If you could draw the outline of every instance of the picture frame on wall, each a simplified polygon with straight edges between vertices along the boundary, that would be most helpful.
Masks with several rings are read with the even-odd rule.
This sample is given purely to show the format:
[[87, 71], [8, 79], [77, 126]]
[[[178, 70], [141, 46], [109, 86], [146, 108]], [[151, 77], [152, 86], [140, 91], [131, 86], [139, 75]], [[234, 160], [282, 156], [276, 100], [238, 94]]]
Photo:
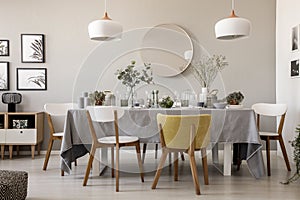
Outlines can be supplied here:
[[297, 60], [292, 60], [291, 63], [290, 70], [291, 68], [290, 73], [291, 77], [294, 78], [300, 77], [299, 74], [300, 76], [299, 71], [299, 59], [295, 59]]
[[9, 62], [2, 62], [1, 60], [0, 65], [0, 91], [5, 91], [9, 90]]
[[47, 69], [45, 68], [17, 68], [17, 90], [47, 90]]
[[44, 34], [21, 34], [21, 62], [24, 63], [44, 63], [45, 61], [45, 38]]
[[9, 40], [4, 40], [0, 39], [0, 56], [9, 56]]
[[292, 28], [292, 33], [291, 42], [292, 46], [291, 50], [294, 51], [295, 51], [299, 50], [299, 25], [295, 26]]

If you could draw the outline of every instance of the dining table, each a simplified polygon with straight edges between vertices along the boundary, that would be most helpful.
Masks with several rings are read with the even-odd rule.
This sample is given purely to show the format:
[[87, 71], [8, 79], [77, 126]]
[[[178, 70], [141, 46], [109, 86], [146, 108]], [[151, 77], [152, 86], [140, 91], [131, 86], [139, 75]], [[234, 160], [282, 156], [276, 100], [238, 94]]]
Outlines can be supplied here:
[[[183, 115], [210, 114], [212, 118], [210, 129], [210, 149], [213, 157], [212, 160], [214, 165], [226, 176], [230, 176], [232, 169], [232, 148], [233, 144], [239, 144], [238, 158], [242, 160], [246, 160], [249, 171], [253, 177], [258, 178], [265, 176], [265, 170], [262, 152], [262, 145], [256, 125], [256, 121], [254, 111], [248, 108], [236, 109], [218, 109], [197, 107], [163, 108], [139, 108], [124, 107], [124, 115], [119, 120], [119, 134], [129, 136], [137, 136], [141, 143], [160, 143], [159, 132], [156, 119], [158, 113], [174, 115]], [[72, 169], [70, 164], [78, 158], [83, 156], [89, 152], [92, 140], [86, 115], [86, 109], [70, 109], [67, 114], [65, 123], [64, 134], [61, 147], [61, 169], [70, 174]], [[93, 122], [94, 127], [98, 137], [103, 137], [113, 133], [113, 122]], [[223, 153], [223, 169], [220, 169], [218, 153], [220, 144], [224, 146]]]

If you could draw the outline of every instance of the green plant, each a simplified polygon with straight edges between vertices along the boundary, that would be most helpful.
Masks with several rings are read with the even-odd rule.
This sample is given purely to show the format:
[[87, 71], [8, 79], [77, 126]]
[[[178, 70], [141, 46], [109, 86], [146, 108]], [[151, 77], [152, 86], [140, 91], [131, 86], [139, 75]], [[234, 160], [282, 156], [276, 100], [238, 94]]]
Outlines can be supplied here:
[[228, 64], [225, 60], [226, 58], [225, 56], [219, 55], [214, 55], [211, 57], [204, 56], [198, 61], [193, 62], [191, 66], [194, 72], [193, 74], [200, 83], [201, 87], [211, 88], [210, 87], [216, 77], [218, 72], [225, 68]]
[[162, 99], [159, 103], [160, 107], [165, 108], [171, 108], [172, 107], [174, 102], [170, 96], [169, 96], [162, 98]]
[[118, 69], [115, 74], [116, 75], [117, 75], [118, 80], [121, 80], [123, 85], [130, 88], [129, 96], [128, 99], [131, 95], [132, 106], [133, 105], [134, 87], [141, 83], [142, 82], [144, 82], [148, 84], [153, 83], [152, 71], [149, 62], [148, 64], [144, 63], [144, 68], [140, 71], [138, 71], [135, 67], [136, 62], [135, 61], [131, 61], [131, 63], [124, 69]]
[[93, 101], [92, 104], [98, 105], [102, 105], [105, 99], [105, 93], [101, 91], [97, 91], [97, 90], [93, 93], [89, 94], [89, 96], [92, 100]]
[[244, 99], [244, 95], [240, 92], [232, 92], [234, 93], [230, 93], [226, 98], [227, 103], [231, 105], [239, 105], [243, 100]]
[[293, 176], [292, 176], [285, 182], [281, 182], [284, 184], [288, 184], [294, 182], [298, 180], [300, 176], [300, 125], [297, 126], [295, 132], [298, 133], [298, 134], [293, 141], [290, 141], [292, 147], [294, 147], [294, 160], [296, 167], [296, 171]]

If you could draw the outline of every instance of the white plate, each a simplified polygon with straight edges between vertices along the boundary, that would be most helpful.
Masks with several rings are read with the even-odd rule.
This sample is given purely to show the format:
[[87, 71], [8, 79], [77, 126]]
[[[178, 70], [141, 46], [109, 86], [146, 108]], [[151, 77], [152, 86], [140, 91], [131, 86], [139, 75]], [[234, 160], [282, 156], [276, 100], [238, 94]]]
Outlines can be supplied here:
[[230, 109], [242, 109], [243, 107], [243, 105], [227, 105], [227, 108]]

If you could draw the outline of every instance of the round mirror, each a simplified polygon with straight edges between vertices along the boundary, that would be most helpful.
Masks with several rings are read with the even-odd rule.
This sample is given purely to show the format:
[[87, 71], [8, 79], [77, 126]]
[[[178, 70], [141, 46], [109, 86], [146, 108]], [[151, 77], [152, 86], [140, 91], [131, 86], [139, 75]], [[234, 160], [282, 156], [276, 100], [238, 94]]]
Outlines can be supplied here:
[[153, 70], [153, 73], [159, 76], [168, 77], [177, 75], [183, 72], [187, 68], [190, 63], [192, 59], [193, 53], [193, 46], [192, 41], [188, 34], [180, 27], [174, 24], [162, 24], [154, 27], [149, 30], [145, 35], [142, 41], [141, 56], [144, 63], [150, 63]]

